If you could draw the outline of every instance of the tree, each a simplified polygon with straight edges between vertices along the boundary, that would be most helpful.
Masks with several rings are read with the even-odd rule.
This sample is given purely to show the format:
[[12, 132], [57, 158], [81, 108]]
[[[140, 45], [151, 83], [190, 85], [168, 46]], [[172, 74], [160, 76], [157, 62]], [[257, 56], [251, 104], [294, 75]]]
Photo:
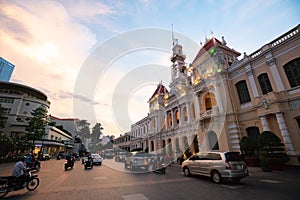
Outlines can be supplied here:
[[285, 147], [280, 138], [273, 133], [269, 131], [265, 131], [261, 133], [261, 134], [258, 141], [259, 147], [259, 156], [261, 163], [263, 171], [270, 171], [275, 167], [282, 167], [284, 163], [288, 161], [289, 159], [285, 151]]
[[78, 123], [79, 126], [81, 127], [78, 133], [81, 138], [84, 139], [89, 139], [90, 137], [90, 127], [89, 129], [90, 123], [87, 122], [87, 120], [80, 120]]
[[41, 106], [41, 107], [38, 108], [32, 111], [31, 114], [32, 116], [29, 122], [27, 129], [29, 132], [29, 134], [27, 136], [28, 139], [33, 141], [33, 146], [36, 139], [37, 140], [42, 140], [46, 132], [47, 118], [48, 117], [46, 108]]
[[98, 144], [100, 140], [100, 136], [102, 135], [102, 132], [100, 132], [104, 129], [101, 124], [102, 123], [96, 123], [94, 127], [93, 126], [91, 135], [92, 141], [92, 150], [95, 151], [96, 149], [97, 142]]

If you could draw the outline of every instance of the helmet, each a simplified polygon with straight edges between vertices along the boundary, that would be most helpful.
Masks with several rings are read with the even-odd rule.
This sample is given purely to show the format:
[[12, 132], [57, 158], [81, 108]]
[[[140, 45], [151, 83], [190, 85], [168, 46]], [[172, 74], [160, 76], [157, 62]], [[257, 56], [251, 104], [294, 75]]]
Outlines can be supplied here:
[[19, 159], [19, 161], [25, 162], [26, 158], [26, 156], [22, 155], [21, 155]]

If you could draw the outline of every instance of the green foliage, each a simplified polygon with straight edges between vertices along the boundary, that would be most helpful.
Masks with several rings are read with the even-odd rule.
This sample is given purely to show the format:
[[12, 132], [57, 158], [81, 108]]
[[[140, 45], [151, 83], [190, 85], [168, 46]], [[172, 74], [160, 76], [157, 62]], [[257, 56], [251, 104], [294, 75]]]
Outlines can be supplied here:
[[240, 148], [243, 155], [248, 156], [253, 156], [258, 154], [258, 141], [254, 139], [252, 139], [246, 136], [242, 137], [240, 144]]
[[91, 134], [90, 133], [90, 127], [89, 129], [90, 123], [87, 122], [87, 120], [80, 120], [78, 124], [81, 127], [78, 133], [81, 138], [84, 139], [89, 139]]
[[13, 137], [2, 134], [2, 136], [0, 133], [0, 160], [5, 160], [9, 159], [10, 160], [15, 158], [16, 160], [20, 154], [25, 152], [25, 150], [29, 148], [31, 144], [31, 142], [30, 144], [25, 136], [19, 137]]
[[273, 133], [269, 131], [264, 131], [260, 136], [258, 141], [259, 149], [259, 157], [261, 161], [262, 164], [282, 164], [288, 161], [289, 159], [286, 153], [285, 152], [285, 148], [283, 143], [282, 143], [280, 138]]
[[47, 118], [48, 117], [47, 113], [47, 109], [44, 107], [39, 107], [31, 112], [32, 118], [31, 116], [27, 130], [29, 131], [28, 138], [28, 139], [33, 140], [41, 140], [43, 136], [44, 136], [46, 132]]
[[95, 151], [96, 149], [97, 142], [98, 144], [100, 140], [100, 137], [102, 134], [103, 127], [102, 127], [101, 123], [96, 123], [94, 127], [93, 126], [91, 135], [92, 143], [92, 150]]

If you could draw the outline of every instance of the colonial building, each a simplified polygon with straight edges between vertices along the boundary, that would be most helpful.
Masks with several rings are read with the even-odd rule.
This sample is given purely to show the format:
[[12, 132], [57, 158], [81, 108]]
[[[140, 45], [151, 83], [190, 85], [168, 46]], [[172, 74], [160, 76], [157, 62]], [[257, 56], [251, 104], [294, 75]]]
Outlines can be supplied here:
[[41, 106], [49, 110], [50, 103], [47, 96], [42, 92], [34, 88], [24, 85], [16, 83], [8, 82], [0, 82], [0, 103], [4, 110], [4, 117], [6, 117], [6, 121], [5, 126], [1, 131], [5, 134], [9, 136], [15, 136], [17, 137], [26, 134], [26, 128], [31, 117], [31, 112]]
[[113, 140], [114, 145], [118, 148], [123, 149], [127, 151], [130, 151], [130, 143], [131, 137], [130, 132], [126, 132], [126, 133], [122, 135], [122, 134], [117, 138]]
[[287, 153], [290, 157], [290, 163], [299, 164], [296, 158], [300, 155], [300, 32], [300, 24], [294, 28], [265, 45], [250, 55], [243, 53], [243, 58], [239, 60], [241, 53], [228, 46], [224, 38], [220, 40], [214, 37], [207, 39], [195, 57], [192, 63], [187, 65], [185, 61], [185, 57], [182, 46], [176, 41], [172, 49], [171, 62], [171, 76], [170, 91], [166, 90], [164, 86], [160, 83], [153, 96], [149, 99], [149, 115], [143, 121], [149, 121], [149, 132], [140, 136], [134, 127], [139, 126], [139, 122], [132, 126], [131, 134], [135, 139], [131, 142], [147, 140], [149, 151], [167, 150], [171, 154], [183, 152], [189, 149], [192, 153], [202, 150], [218, 149], [228, 151], [240, 151], [240, 141], [243, 136], [256, 137], [264, 131], [271, 131], [279, 137], [285, 145]]
[[[21, 84], [9, 82], [4, 82], [0, 81], [0, 105], [4, 108], [4, 112], [5, 122], [4, 127], [0, 129], [0, 134], [4, 134], [8, 136], [15, 137], [20, 137], [28, 133], [27, 128], [30, 120], [32, 116], [31, 112], [40, 107], [44, 107], [48, 110], [50, 106], [50, 103], [47, 96], [42, 92], [34, 88]], [[46, 129], [45, 134], [41, 140], [34, 140], [35, 148], [31, 150], [35, 153], [39, 153], [41, 150], [44, 153], [49, 153], [49, 155], [54, 156], [60, 151], [64, 151], [68, 148], [74, 148], [74, 141], [72, 136], [52, 126], [47, 126]]]

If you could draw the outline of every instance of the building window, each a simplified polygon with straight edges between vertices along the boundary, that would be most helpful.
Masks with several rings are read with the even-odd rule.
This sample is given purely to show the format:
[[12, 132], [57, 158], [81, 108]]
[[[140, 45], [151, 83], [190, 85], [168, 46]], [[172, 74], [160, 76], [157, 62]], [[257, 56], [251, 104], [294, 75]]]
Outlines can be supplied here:
[[251, 101], [249, 93], [246, 82], [245, 80], [238, 82], [236, 85], [237, 90], [239, 98], [241, 104], [246, 103]]
[[285, 72], [291, 87], [293, 87], [292, 88], [300, 85], [300, 58], [296, 58], [285, 65], [284, 68]]
[[267, 73], [264, 73], [260, 75], [259, 74], [258, 79], [262, 92], [262, 94], [266, 94], [273, 91], [272, 87], [269, 80]]
[[176, 125], [179, 124], [179, 113], [177, 109], [175, 112], [175, 116], [176, 120], [175, 118], [176, 124]]
[[212, 109], [212, 105], [210, 95], [207, 95], [209, 96], [205, 98], [205, 104], [206, 110], [211, 110]]

